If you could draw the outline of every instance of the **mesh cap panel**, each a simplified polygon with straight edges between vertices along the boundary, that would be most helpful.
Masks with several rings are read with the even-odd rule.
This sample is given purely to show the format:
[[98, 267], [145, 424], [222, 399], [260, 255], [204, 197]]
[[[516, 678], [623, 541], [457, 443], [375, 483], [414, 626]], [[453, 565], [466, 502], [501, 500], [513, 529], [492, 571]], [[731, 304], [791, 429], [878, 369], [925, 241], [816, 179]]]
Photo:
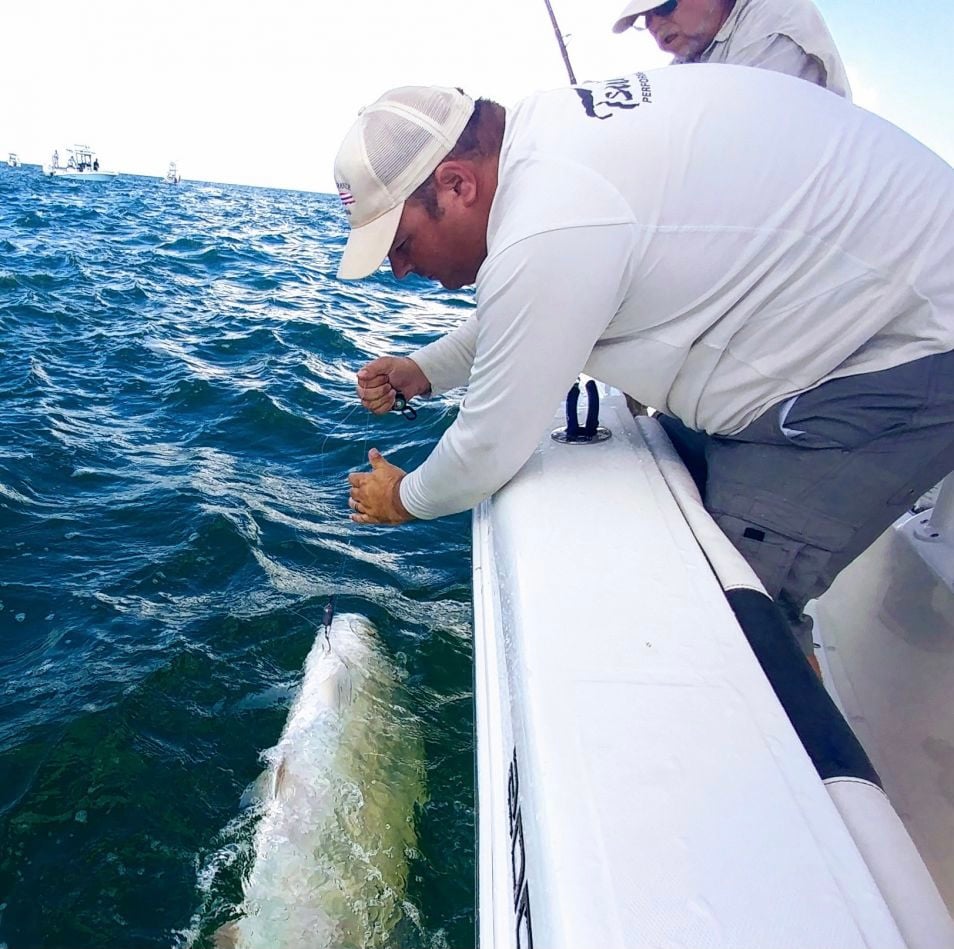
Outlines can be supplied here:
[[372, 172], [389, 191], [407, 168], [415, 156], [426, 150], [433, 143], [434, 136], [430, 131], [414, 123], [403, 115], [380, 111], [369, 115], [365, 131], [365, 145], [369, 165]]
[[438, 128], [443, 127], [450, 116], [451, 108], [451, 99], [446, 90], [436, 88], [427, 90], [432, 95], [422, 96], [420, 87], [405, 87], [393, 90], [391, 97], [392, 101], [402, 104], [430, 118]]

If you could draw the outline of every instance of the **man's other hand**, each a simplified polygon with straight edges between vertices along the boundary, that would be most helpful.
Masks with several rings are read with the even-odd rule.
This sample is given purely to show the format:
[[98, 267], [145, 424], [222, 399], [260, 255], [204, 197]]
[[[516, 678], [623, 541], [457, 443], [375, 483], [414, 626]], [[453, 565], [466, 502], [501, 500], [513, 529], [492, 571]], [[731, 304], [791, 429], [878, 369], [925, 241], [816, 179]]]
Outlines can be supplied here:
[[357, 523], [372, 524], [401, 524], [413, 519], [404, 507], [400, 498], [400, 484], [405, 475], [404, 471], [385, 460], [377, 449], [372, 448], [367, 455], [372, 471], [364, 473], [351, 473], [348, 477], [351, 488], [349, 503], [352, 512], [351, 519]]

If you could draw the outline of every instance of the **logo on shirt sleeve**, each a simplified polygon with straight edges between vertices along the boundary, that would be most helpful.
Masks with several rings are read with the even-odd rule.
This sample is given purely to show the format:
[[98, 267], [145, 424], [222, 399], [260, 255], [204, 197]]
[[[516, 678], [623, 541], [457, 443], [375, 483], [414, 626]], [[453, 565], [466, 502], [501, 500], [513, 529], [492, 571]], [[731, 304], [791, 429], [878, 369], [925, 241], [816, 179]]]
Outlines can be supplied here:
[[632, 76], [615, 79], [593, 84], [586, 84], [573, 87], [580, 99], [587, 116], [601, 120], [610, 118], [619, 110], [629, 110], [638, 108], [641, 104], [652, 104], [652, 89], [648, 78], [645, 73], [639, 72]]

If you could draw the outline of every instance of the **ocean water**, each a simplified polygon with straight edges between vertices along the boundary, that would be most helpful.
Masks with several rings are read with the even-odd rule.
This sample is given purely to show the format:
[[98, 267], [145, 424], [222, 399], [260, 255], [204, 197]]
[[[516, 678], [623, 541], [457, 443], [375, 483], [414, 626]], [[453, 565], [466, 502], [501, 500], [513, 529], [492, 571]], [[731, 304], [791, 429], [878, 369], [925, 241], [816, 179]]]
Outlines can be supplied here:
[[263, 768], [261, 753], [278, 741], [330, 593], [339, 608], [371, 619], [387, 661], [399, 671], [400, 703], [423, 747], [425, 796], [413, 808], [416, 847], [411, 848], [402, 916], [391, 945], [460, 948], [474, 946], [475, 865], [469, 517], [395, 528], [361, 528], [347, 519], [347, 473], [364, 467], [372, 445], [404, 468], [419, 464], [456, 412], [453, 398], [422, 403], [416, 420], [370, 417], [355, 402], [352, 375], [369, 357], [412, 350], [467, 316], [473, 298], [383, 274], [354, 285], [333, 276], [345, 232], [336, 197], [186, 181], [176, 189], [147, 178], [122, 177], [105, 184], [44, 179], [35, 166], [0, 170], [0, 876], [0, 943], [12, 949], [208, 946], [239, 903], [255, 819], [243, 819], [243, 794]]

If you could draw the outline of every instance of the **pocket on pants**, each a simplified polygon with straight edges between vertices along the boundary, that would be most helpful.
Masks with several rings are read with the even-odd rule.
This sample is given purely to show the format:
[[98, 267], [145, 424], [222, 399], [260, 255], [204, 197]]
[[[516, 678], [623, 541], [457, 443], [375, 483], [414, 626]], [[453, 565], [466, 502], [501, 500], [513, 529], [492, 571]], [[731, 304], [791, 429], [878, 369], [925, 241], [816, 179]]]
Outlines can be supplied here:
[[715, 521], [751, 567], [762, 583], [770, 597], [776, 599], [792, 573], [796, 561], [807, 547], [804, 541], [794, 539], [760, 526], [755, 526], [737, 517], [726, 514], [713, 514]]

